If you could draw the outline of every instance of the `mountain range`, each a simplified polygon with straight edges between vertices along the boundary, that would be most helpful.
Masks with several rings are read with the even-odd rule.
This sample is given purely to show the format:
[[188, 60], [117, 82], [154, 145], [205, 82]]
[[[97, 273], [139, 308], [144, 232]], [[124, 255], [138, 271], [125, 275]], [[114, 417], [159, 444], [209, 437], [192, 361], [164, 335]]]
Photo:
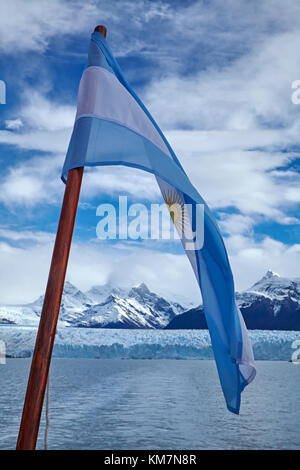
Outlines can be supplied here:
[[[269, 269], [266, 274], [257, 282], [251, 287], [245, 291], [236, 293], [236, 299], [248, 329], [273, 330], [300, 330], [300, 279], [292, 279], [281, 277]], [[204, 314], [203, 305], [190, 309], [173, 319], [166, 328], [171, 329], [206, 329], [207, 327]]]
[[[184, 312], [184, 308], [178, 303], [169, 301], [162, 297], [150, 291], [144, 283], [130, 289], [122, 289], [108, 284], [92, 287], [88, 292], [83, 292], [67, 281], [64, 287], [59, 317], [59, 326], [69, 326], [85, 328], [140, 328], [147, 329], [151, 328], [160, 329], [165, 328], [175, 316]], [[29, 326], [38, 324], [44, 297], [40, 296], [33, 304], [0, 306], [0, 324], [5, 324]]]
[[[114, 286], [109, 283], [102, 286], [94, 286], [85, 293], [67, 281], [64, 286], [58, 327], [99, 328], [147, 329], [207, 329], [202, 305], [188, 310], [178, 303], [169, 300], [149, 290], [144, 283], [129, 289], [124, 289]], [[269, 270], [264, 277], [254, 284], [251, 288], [236, 294], [237, 303], [244, 317], [248, 329], [275, 330], [300, 330], [300, 279], [292, 279], [284, 278]], [[37, 326], [38, 324], [43, 302], [43, 295], [34, 302], [24, 305], [6, 305], [0, 306], [0, 324], [6, 324], [28, 326]]]

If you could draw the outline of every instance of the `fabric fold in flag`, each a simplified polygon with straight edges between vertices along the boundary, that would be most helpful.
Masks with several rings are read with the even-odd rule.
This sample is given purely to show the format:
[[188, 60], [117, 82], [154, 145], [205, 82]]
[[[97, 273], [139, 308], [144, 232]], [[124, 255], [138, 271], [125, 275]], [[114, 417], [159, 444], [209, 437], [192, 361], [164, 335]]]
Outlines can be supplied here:
[[[221, 385], [228, 409], [235, 413], [239, 413], [241, 392], [255, 377], [254, 358], [245, 323], [236, 303], [233, 278], [225, 246], [217, 224], [208, 206], [190, 181], [179, 161], [162, 132], [148, 111], [127, 82], [106, 41], [100, 33], [96, 32], [92, 34], [88, 58], [88, 63], [81, 80], [79, 89], [77, 111], [74, 127], [62, 173], [62, 180], [66, 182], [68, 171], [74, 167], [106, 165], [123, 165], [140, 169], [154, 174], [167, 206], [188, 207], [182, 218], [174, 217], [174, 212], [170, 214], [178, 231], [202, 293], [204, 312], [209, 330]], [[199, 204], [204, 206], [203, 242], [200, 247], [195, 243], [187, 249], [186, 233], [193, 233], [193, 212]]]

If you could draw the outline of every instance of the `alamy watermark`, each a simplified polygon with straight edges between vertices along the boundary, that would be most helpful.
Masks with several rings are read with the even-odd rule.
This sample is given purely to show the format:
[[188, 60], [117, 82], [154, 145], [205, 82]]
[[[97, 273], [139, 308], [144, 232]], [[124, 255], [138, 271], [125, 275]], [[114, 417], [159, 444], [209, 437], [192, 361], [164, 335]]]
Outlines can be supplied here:
[[292, 94], [291, 96], [291, 100], [293, 104], [297, 105], [300, 104], [300, 80], [294, 80], [291, 85], [291, 88], [295, 90]]
[[296, 340], [292, 343], [291, 348], [296, 350], [292, 353], [291, 359], [291, 362], [296, 365], [300, 363], [300, 339], [298, 340]]
[[4, 341], [0, 340], [0, 364], [6, 364], [6, 345]]
[[203, 248], [204, 236], [204, 204], [185, 204], [175, 190], [164, 194], [165, 203], [161, 204], [157, 204], [153, 203], [148, 206], [140, 203], [134, 203], [129, 205], [127, 196], [119, 196], [117, 207], [110, 203], [105, 203], [101, 204], [97, 207], [96, 214], [100, 219], [96, 228], [97, 239], [142, 240], [168, 240], [181, 239], [186, 250], [194, 250]]
[[2, 80], [0, 80], [0, 104], [6, 104], [6, 85], [4, 81]]

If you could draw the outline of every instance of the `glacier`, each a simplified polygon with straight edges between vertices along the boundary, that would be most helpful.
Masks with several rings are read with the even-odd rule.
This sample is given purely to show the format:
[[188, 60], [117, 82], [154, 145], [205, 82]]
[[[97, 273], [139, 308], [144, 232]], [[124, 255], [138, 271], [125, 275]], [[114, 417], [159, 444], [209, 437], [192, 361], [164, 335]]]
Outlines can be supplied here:
[[[78, 328], [74, 327], [62, 328], [57, 329], [53, 357], [64, 358], [151, 359], [212, 359], [213, 355], [208, 330], [142, 330]], [[300, 339], [300, 332], [294, 331], [278, 331], [254, 330], [249, 332], [256, 360], [289, 361], [294, 350], [292, 346], [293, 342]], [[31, 357], [33, 350], [38, 327], [2, 325], [0, 329], [0, 340], [5, 342], [7, 357]]]

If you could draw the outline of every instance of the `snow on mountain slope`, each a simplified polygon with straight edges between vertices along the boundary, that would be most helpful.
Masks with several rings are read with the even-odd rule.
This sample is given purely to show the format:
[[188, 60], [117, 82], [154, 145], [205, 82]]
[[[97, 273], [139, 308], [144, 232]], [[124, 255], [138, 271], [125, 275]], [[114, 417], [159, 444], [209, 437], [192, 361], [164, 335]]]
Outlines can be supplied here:
[[[75, 321], [77, 321], [80, 316], [82, 316], [84, 311], [92, 305], [93, 301], [84, 293], [78, 289], [72, 284], [68, 281], [66, 281], [64, 287], [61, 305], [59, 318], [60, 324], [67, 326]], [[41, 310], [43, 304], [44, 296], [40, 296], [36, 301], [31, 304], [26, 305], [28, 309], [33, 308], [39, 317]]]
[[89, 290], [86, 293], [87, 297], [91, 300], [93, 304], [99, 304], [104, 302], [109, 296], [109, 295], [113, 294], [119, 297], [120, 298], [125, 298], [128, 294], [128, 290], [120, 288], [115, 286], [110, 283], [100, 286], [94, 286]]
[[300, 330], [300, 279], [290, 279], [282, 277], [270, 270], [266, 274], [266, 275], [245, 292], [237, 295], [237, 300], [246, 322], [248, 328], [276, 329], [283, 330]]
[[[248, 329], [277, 330], [300, 330], [300, 279], [290, 279], [281, 277], [270, 269], [262, 278], [246, 291], [236, 294], [237, 303], [241, 311]], [[203, 306], [200, 306], [187, 311], [173, 319], [167, 327], [171, 329], [184, 329], [195, 328], [203, 329], [207, 328], [203, 310]]]
[[92, 301], [87, 295], [82, 292], [69, 282], [67, 281], [65, 284], [64, 289], [60, 311], [60, 321], [67, 324], [71, 324], [79, 318], [84, 315], [84, 311], [92, 305]]
[[112, 294], [102, 303], [94, 305], [85, 311], [85, 315], [76, 324], [76, 326], [85, 327], [128, 328], [164, 328], [178, 313], [182, 313], [183, 309], [179, 304], [174, 304], [169, 302], [163, 298], [150, 291], [144, 283], [137, 287], [133, 287], [125, 298], [120, 298], [118, 295]]
[[[149, 290], [144, 283], [130, 289], [121, 289], [109, 283], [102, 286], [95, 286], [85, 293], [81, 291], [67, 281], [65, 284], [59, 318], [59, 326], [74, 326], [84, 328], [153, 328], [158, 329], [162, 328], [183, 329], [197, 328], [202, 329], [207, 327], [201, 306], [185, 311], [181, 305], [175, 302], [171, 302]], [[300, 279], [293, 279], [283, 278], [269, 270], [263, 277], [250, 288], [243, 292], [235, 294], [237, 301], [249, 329], [289, 330], [300, 330]], [[0, 324], [25, 325], [37, 325], [43, 302], [42, 296], [31, 304], [11, 306], [0, 306]]]
[[245, 291], [250, 293], [261, 294], [274, 300], [282, 300], [287, 297], [289, 297], [296, 302], [300, 304], [300, 279], [292, 279], [281, 277], [276, 273], [270, 270], [268, 270], [266, 274], [257, 282], [251, 287]]
[[[64, 287], [60, 311], [59, 325], [64, 326], [70, 324], [81, 315], [85, 309], [90, 307], [92, 302], [88, 297], [69, 282], [67, 280]], [[44, 298], [44, 296], [40, 296], [37, 300], [29, 304], [23, 305], [16, 305], [0, 306], [0, 324], [14, 324], [27, 326], [32, 325], [38, 325]]]
[[166, 317], [174, 314], [176, 315], [182, 313], [184, 310], [180, 304], [176, 302], [170, 302], [166, 300], [162, 297], [150, 291], [146, 285], [143, 283], [138, 286], [131, 289], [129, 293], [129, 298], [135, 298], [137, 301], [145, 303], [155, 311], [156, 310], [162, 313], [165, 312]]
[[31, 308], [31, 306], [13, 305], [9, 305], [7, 306], [0, 306], [0, 324], [4, 324], [19, 325], [29, 326], [38, 325], [39, 321], [39, 317], [40, 309], [36, 312], [35, 308]]
[[[59, 326], [70, 326], [99, 328], [103, 327], [122, 328], [164, 328], [176, 314], [182, 313], [184, 309], [179, 304], [170, 302], [150, 291], [144, 283], [129, 290], [123, 289], [107, 284], [103, 286], [94, 286], [88, 292], [84, 293], [67, 281], [64, 288], [59, 318]], [[6, 306], [0, 307], [0, 324], [12, 324], [28, 326], [38, 324], [44, 297], [40, 296], [34, 303], [18, 306]]]

